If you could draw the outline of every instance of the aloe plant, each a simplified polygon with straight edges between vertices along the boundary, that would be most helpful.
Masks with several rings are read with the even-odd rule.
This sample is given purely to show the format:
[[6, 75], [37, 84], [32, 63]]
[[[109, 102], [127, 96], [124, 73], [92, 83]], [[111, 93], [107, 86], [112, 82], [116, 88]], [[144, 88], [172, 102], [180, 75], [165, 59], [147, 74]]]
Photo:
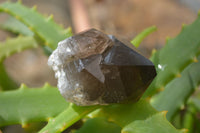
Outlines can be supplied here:
[[[30, 48], [42, 47], [50, 51], [50, 52], [56, 48], [58, 42], [72, 35], [70, 28], [65, 29], [55, 23], [51, 16], [47, 18], [38, 13], [35, 7], [31, 8], [25, 7], [22, 3], [18, 2], [14, 3], [10, 2], [0, 3], [0, 9], [1, 13], [6, 13], [11, 16], [8, 20], [0, 24], [0, 28], [11, 32], [20, 36], [18, 37], [9, 39], [1, 43], [0, 48], [0, 87], [2, 91], [0, 93], [0, 127], [16, 124], [20, 124], [25, 128], [33, 122], [48, 122], [39, 132], [42, 133], [50, 133], [61, 132], [68, 128], [77, 133], [96, 132], [105, 132], [141, 133], [146, 132], [153, 133], [158, 132], [169, 133], [185, 133], [189, 128], [189, 131], [199, 132], [200, 129], [195, 128], [198, 120], [194, 114], [200, 111], [197, 97], [191, 95], [199, 85], [200, 81], [199, 63], [200, 55], [200, 16], [196, 21], [190, 25], [184, 26], [180, 34], [173, 39], [168, 39], [167, 44], [160, 50], [154, 52], [151, 59], [156, 66], [158, 74], [156, 78], [139, 101], [135, 103], [119, 104], [115, 104], [103, 106], [94, 106], [82, 107], [65, 101], [56, 87], [51, 86], [47, 84], [42, 87], [36, 88], [30, 88], [23, 84], [17, 89], [18, 86], [7, 73], [3, 65], [4, 59], [17, 52]], [[156, 30], [155, 25], [145, 30], [131, 41], [137, 48], [141, 42], [147, 35]], [[175, 118], [182, 117], [183, 121], [178, 130], [176, 127]], [[78, 121], [82, 121], [82, 126], [77, 129], [72, 129], [72, 125], [77, 123]], [[186, 112], [184, 116], [180, 116], [179, 112], [185, 108]]]

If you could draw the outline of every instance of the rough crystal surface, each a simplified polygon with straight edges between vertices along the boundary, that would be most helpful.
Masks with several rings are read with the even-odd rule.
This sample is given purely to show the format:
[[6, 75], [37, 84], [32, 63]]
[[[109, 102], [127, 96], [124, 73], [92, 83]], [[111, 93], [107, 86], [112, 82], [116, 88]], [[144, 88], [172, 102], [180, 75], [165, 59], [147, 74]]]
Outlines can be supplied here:
[[153, 63], [140, 54], [117, 39], [113, 36], [107, 35], [101, 32], [94, 29], [90, 29], [90, 30], [83, 32], [59, 42], [57, 49], [53, 52], [48, 61], [48, 65], [52, 67], [55, 72], [55, 75], [58, 80], [58, 88], [62, 95], [67, 101], [75, 103], [75, 104], [84, 106], [100, 104], [121, 103], [129, 101], [137, 101], [142, 95], [148, 86], [156, 75], [155, 67], [154, 67]]

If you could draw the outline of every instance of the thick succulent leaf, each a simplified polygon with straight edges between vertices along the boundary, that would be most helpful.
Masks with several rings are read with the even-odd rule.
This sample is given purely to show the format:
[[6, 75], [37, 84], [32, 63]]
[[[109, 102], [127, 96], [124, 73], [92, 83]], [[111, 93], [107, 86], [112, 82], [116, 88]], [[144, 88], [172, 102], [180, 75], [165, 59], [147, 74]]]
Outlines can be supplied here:
[[123, 127], [128, 124], [135, 120], [143, 120], [156, 113], [157, 111], [153, 108], [152, 107], [148, 102], [149, 101], [143, 100], [141, 100], [136, 103], [122, 104], [116, 104], [103, 107], [98, 113], [91, 117], [97, 117], [95, 116], [102, 117], [106, 117], [108, 120], [113, 122], [122, 127]]
[[150, 27], [146, 29], [137, 35], [131, 42], [135, 47], [139, 47], [139, 46], [141, 43], [148, 35], [157, 30], [158, 29], [154, 26], [153, 26], [151, 27]]
[[197, 122], [200, 120], [195, 120], [199, 118], [196, 118], [196, 112], [197, 114], [196, 109], [192, 104], [187, 104], [187, 108], [184, 113], [184, 116], [182, 116], [182, 123], [183, 127], [188, 129], [189, 130], [188, 133], [195, 133], [195, 127], [199, 125], [200, 122]]
[[20, 52], [25, 49], [30, 48], [35, 48], [37, 47], [37, 43], [33, 37], [26, 37], [20, 36], [16, 38], [13, 38], [9, 39], [4, 42], [0, 42], [0, 62], [4, 61], [2, 60], [4, 59], [11, 55], [12, 54], [17, 53], [15, 52]]
[[48, 133], [46, 132], [50, 133], [61, 132], [72, 125], [73, 124], [84, 117], [84, 116], [88, 114], [98, 108], [96, 107], [98, 106], [93, 106], [85, 107], [77, 106], [74, 104], [70, 104], [70, 106], [56, 117], [49, 120], [48, 123], [39, 133]]
[[12, 16], [13, 16], [17, 19], [22, 22], [27, 26], [28, 26], [31, 31], [34, 32], [37, 37], [44, 42], [44, 44], [48, 46], [53, 50], [57, 47], [57, 43], [62, 40], [70, 36], [71, 36], [71, 30], [69, 29], [65, 30], [54, 22], [52, 18], [53, 17], [46, 18], [41, 15], [33, 8], [31, 9], [24, 6], [19, 2], [15, 3], [7, 2], [0, 4], [0, 11], [3, 12], [7, 13]]
[[[117, 104], [105, 106], [96, 106], [82, 107], [72, 104], [64, 111], [56, 117], [51, 119], [50, 120], [46, 126], [39, 132], [42, 133], [49, 132], [47, 133], [61, 132], [82, 118], [86, 115], [95, 110], [97, 109], [99, 110], [95, 113], [91, 113], [90, 117], [96, 117], [102, 119], [107, 119], [110, 123], [114, 123], [120, 126], [120, 127], [124, 127], [134, 121], [140, 120], [144, 120], [148, 118], [157, 113], [157, 111], [153, 108], [151, 106], [148, 102], [148, 101], [143, 100], [136, 103], [122, 104]], [[88, 132], [90, 130], [92, 131], [98, 127], [94, 128], [93, 126], [95, 125], [91, 125], [91, 121], [85, 125], [83, 127], [79, 132], [84, 131], [88, 128]], [[113, 128], [117, 131], [120, 129], [116, 128], [113, 124]], [[105, 132], [109, 129], [103, 129], [99, 131], [105, 131]], [[168, 121], [167, 129], [169, 125], [170, 127], [171, 126]], [[103, 122], [103, 123], [107, 125], [108, 123]], [[161, 121], [157, 121], [158, 123]], [[162, 118], [161, 116], [160, 119]]]
[[4, 67], [3, 63], [0, 63], [0, 90], [10, 90], [17, 89], [18, 88], [18, 84], [13, 81], [7, 73]]
[[[163, 110], [168, 110], [167, 117], [170, 121], [172, 117], [175, 113], [179, 109], [184, 106], [185, 103], [191, 94], [194, 92], [195, 88], [197, 88], [200, 83], [200, 72], [199, 70], [200, 66], [200, 62], [196, 63], [193, 63], [186, 68], [181, 74], [181, 77], [175, 79], [167, 85], [163, 91], [151, 98], [151, 103], [156, 109], [160, 111]], [[200, 60], [200, 55], [198, 59]]]
[[[144, 100], [140, 100], [139, 102], [135, 103], [124, 104], [120, 104], [112, 105], [104, 107], [95, 114], [90, 117], [101, 117], [105, 118], [110, 122], [112, 122], [118, 125], [123, 128], [121, 132], [126, 133], [141, 133], [139, 132], [143, 133], [143, 128], [144, 126], [145, 132], [149, 132], [147, 128], [148, 124], [142, 124], [145, 123], [147, 121], [151, 121], [153, 123], [148, 127], [156, 130], [161, 132], [165, 129], [168, 131], [173, 131], [170, 133], [175, 133], [180, 132], [172, 126], [165, 117], [166, 111], [159, 113], [150, 105], [148, 101]], [[164, 127], [159, 128], [159, 124], [161, 123], [161, 121]], [[151, 116], [155, 116], [156, 117], [155, 119]], [[158, 114], [163, 114], [161, 115], [156, 115]], [[133, 126], [136, 124], [137, 124], [137, 126]]]
[[144, 120], [137, 120], [131, 123], [123, 128], [122, 133], [185, 133], [187, 131], [186, 129], [180, 130], [175, 129], [167, 120], [165, 116], [166, 114], [166, 112], [162, 112], [155, 114], [152, 116], [151, 116]]
[[[30, 122], [38, 121], [42, 121], [49, 120], [47, 125], [39, 132], [43, 133], [48, 132], [48, 133], [61, 132], [76, 122], [81, 119], [86, 115], [98, 108], [103, 106], [96, 106], [82, 107], [71, 104], [69, 107], [68, 104], [64, 99], [59, 93], [57, 89], [48, 85], [47, 85], [42, 88], [30, 89], [26, 88], [28, 87], [22, 86], [20, 90], [13, 91], [1, 92], [0, 95], [0, 126], [3, 126], [13, 124], [20, 124], [24, 125]], [[120, 104], [105, 106], [103, 108], [96, 116], [103, 117], [107, 119], [111, 122], [115, 123], [121, 127], [123, 127], [137, 120], [144, 120], [153, 115], [157, 112], [150, 106], [148, 102], [144, 101], [138, 101], [140, 102], [129, 104]]]
[[190, 64], [196, 61], [196, 57], [200, 54], [200, 17], [198, 17], [196, 21], [189, 25], [183, 27], [181, 32], [178, 36], [173, 39], [168, 39], [167, 43], [164, 48], [155, 53], [152, 59], [157, 69], [158, 74], [157, 76], [145, 93], [144, 92], [143, 98], [150, 96], [154, 94], [159, 90], [161, 90], [171, 81], [177, 77], [179, 77], [181, 72]]
[[28, 36], [33, 36], [34, 34], [28, 27], [21, 22], [15, 18], [13, 17], [9, 17], [6, 21], [0, 24], [0, 26], [2, 29], [10, 31], [16, 34], [20, 34]]
[[20, 37], [10, 39], [5, 41], [6, 42], [0, 42], [0, 85], [3, 90], [9, 90], [16, 89], [18, 86], [9, 76], [6, 72], [6, 71], [3, 65], [3, 60], [7, 57], [17, 52], [19, 52], [25, 49], [30, 48], [36, 48], [37, 46], [37, 44], [34, 38], [32, 37], [28, 37], [18, 36]]
[[50, 117], [54, 117], [60, 113], [67, 108], [69, 104], [65, 101], [65, 100], [60, 94], [57, 88], [51, 86], [47, 84], [44, 87], [40, 88], [33, 88], [31, 89], [23, 85], [18, 90], [10, 91], [0, 92], [0, 126], [3, 126], [15, 124], [20, 124], [25, 125], [28, 123], [38, 121], [47, 121]]
[[[196, 89], [196, 93], [190, 97], [189, 101], [188, 99], [188, 104], [192, 104], [197, 110], [198, 111], [200, 112], [200, 87], [199, 85]], [[200, 86], [200, 81], [199, 84]], [[199, 58], [200, 58], [200, 57], [199, 56]], [[199, 63], [199, 62], [198, 61], [198, 63]]]
[[195, 106], [198, 110], [200, 113], [200, 95], [197, 97], [193, 97], [192, 96], [191, 101]]
[[111, 122], [108, 122], [106, 119], [102, 118], [95, 118], [87, 120], [84, 124], [79, 130], [75, 131], [75, 133], [121, 133], [121, 127], [120, 127], [117, 125]]

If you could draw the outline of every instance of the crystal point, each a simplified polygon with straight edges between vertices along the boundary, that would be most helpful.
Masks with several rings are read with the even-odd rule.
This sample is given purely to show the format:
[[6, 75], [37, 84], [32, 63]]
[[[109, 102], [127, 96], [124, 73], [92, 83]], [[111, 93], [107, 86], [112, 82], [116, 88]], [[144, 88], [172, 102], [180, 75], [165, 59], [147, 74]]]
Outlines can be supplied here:
[[131, 48], [117, 39], [113, 36], [105, 34], [95, 29], [91, 29], [80, 33], [65, 40], [60, 42], [56, 50], [52, 54], [49, 58], [48, 63], [53, 69], [58, 80], [58, 86], [59, 90], [63, 96], [67, 101], [72, 102], [78, 105], [84, 106], [100, 104], [103, 105], [113, 103], [121, 103], [129, 101], [135, 102], [141, 97], [144, 92], [156, 75], [156, 71], [154, 66], [152, 62], [140, 54], [134, 49]]

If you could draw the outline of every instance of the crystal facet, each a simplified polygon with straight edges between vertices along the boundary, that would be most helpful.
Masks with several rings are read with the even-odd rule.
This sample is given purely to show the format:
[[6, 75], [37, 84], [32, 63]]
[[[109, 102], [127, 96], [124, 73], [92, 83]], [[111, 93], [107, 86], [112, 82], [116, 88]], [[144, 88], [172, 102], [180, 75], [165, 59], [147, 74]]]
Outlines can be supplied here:
[[94, 29], [90, 29], [90, 30], [83, 32], [59, 42], [57, 49], [53, 52], [48, 61], [49, 66], [51, 66], [55, 72], [55, 75], [58, 80], [58, 88], [62, 95], [67, 101], [72, 102], [78, 105], [84, 106], [100, 104], [104, 105], [112, 103], [121, 103], [129, 101], [137, 101], [142, 95], [148, 86], [156, 75], [156, 71], [153, 63], [137, 52], [133, 49], [124, 44], [113, 36], [105, 34], [101, 32]]

